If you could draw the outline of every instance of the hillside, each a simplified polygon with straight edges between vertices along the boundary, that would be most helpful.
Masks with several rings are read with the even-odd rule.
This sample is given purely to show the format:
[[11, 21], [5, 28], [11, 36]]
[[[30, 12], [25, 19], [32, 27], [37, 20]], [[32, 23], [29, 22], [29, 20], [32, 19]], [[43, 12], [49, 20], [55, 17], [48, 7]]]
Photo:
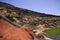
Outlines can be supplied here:
[[25, 24], [29, 24], [35, 26], [37, 26], [41, 24], [45, 25], [45, 27], [51, 27], [49, 28], [58, 27], [60, 26], [60, 16], [52, 15], [47, 14], [43, 13], [36, 12], [29, 10], [21, 8], [16, 7], [7, 3], [1, 2], [0, 3], [0, 17], [4, 16], [2, 17], [4, 18], [11, 23], [15, 25], [20, 26]]

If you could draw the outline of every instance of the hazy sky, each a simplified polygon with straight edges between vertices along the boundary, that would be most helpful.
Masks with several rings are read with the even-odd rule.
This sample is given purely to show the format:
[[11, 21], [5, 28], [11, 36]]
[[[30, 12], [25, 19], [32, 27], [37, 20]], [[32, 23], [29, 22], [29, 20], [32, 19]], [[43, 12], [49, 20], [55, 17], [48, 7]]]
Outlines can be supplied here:
[[0, 0], [0, 1], [8, 3], [13, 5], [17, 7], [23, 8], [31, 10], [38, 12], [40, 12], [48, 14], [59, 15], [60, 17], [60, 0]]

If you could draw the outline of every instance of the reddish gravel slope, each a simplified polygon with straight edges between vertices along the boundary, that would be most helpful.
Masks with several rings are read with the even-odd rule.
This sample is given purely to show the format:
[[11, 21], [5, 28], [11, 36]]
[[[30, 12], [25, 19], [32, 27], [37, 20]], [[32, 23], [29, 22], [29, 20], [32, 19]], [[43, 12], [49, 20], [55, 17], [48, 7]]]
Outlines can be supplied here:
[[22, 28], [24, 27], [18, 28], [17, 28], [13, 25], [6, 21], [2, 19], [0, 19], [0, 40], [38, 40], [34, 35], [34, 34], [31, 28], [26, 28], [28, 27], [24, 28], [26, 27]]

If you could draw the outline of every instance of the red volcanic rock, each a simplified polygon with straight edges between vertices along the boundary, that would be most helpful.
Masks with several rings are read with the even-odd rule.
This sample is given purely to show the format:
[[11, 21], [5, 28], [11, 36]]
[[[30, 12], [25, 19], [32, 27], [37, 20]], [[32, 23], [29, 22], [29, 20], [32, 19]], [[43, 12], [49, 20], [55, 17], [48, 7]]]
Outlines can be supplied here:
[[0, 40], [38, 40], [34, 35], [34, 34], [31, 28], [25, 27], [18, 28], [6, 21], [2, 19], [0, 19]]

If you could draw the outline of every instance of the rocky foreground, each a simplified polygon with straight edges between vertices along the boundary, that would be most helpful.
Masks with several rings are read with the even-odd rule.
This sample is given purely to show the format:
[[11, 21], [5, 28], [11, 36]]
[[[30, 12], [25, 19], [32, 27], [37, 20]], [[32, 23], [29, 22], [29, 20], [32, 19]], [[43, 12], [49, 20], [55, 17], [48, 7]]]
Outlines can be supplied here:
[[18, 28], [14, 26], [8, 22], [2, 19], [0, 19], [0, 40], [38, 40], [38, 39], [34, 34], [31, 28], [27, 27], [24, 27]]

